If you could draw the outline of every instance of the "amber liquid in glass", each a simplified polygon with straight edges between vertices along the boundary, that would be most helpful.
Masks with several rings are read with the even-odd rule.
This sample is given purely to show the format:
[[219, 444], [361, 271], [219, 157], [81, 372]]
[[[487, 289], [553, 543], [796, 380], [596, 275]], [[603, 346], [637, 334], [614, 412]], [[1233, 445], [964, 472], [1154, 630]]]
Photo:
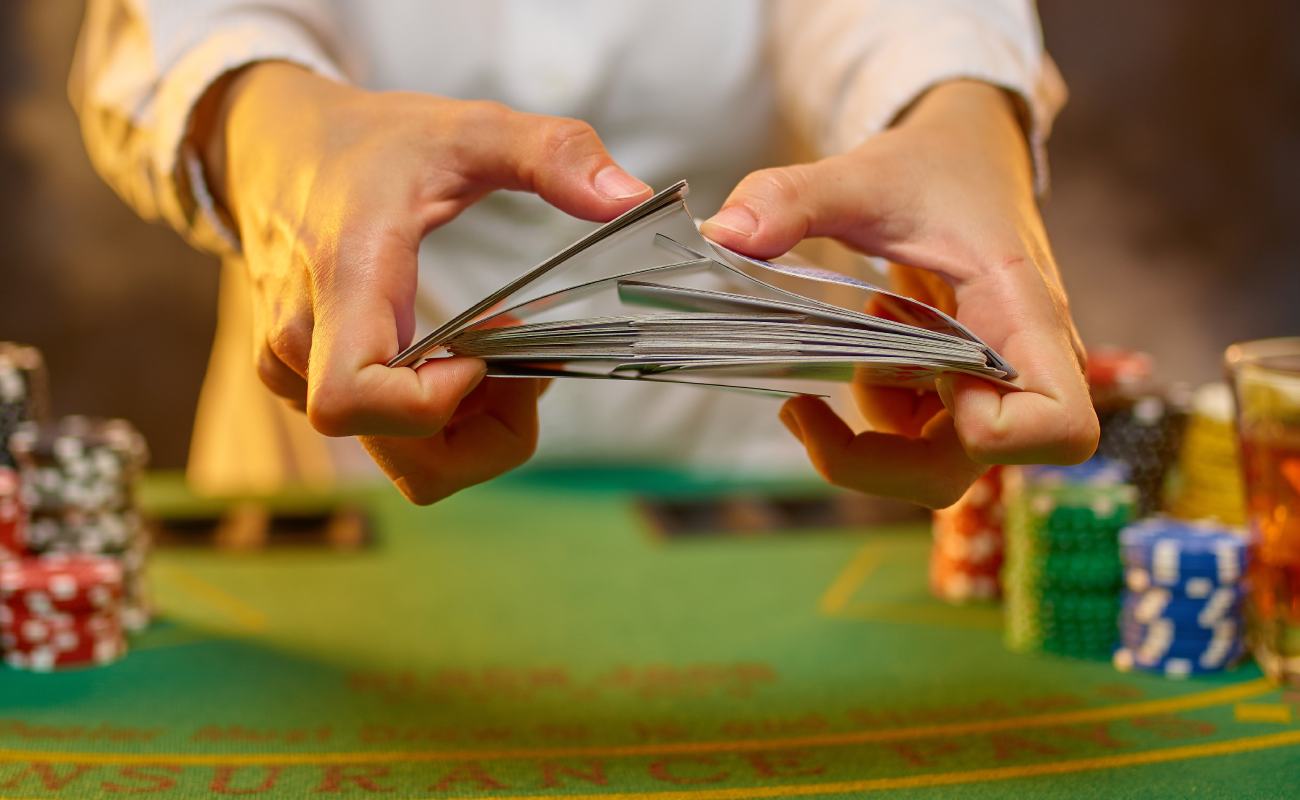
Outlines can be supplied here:
[[1242, 464], [1245, 475], [1248, 514], [1254, 538], [1250, 571], [1251, 588], [1250, 592], [1251, 634], [1257, 659], [1266, 672], [1284, 682], [1300, 686], [1300, 427], [1284, 426], [1272, 421], [1255, 430], [1242, 430]]

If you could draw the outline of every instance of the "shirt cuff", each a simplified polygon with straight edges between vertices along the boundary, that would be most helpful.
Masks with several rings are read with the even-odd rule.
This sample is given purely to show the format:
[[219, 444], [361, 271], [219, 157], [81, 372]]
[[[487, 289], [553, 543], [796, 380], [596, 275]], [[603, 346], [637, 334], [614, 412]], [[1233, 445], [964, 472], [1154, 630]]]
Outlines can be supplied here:
[[1020, 102], [1035, 175], [1035, 191], [1044, 195], [1049, 182], [1046, 143], [1054, 118], [1066, 101], [1066, 86], [1052, 61], [1039, 49], [1032, 54], [967, 19], [937, 17], [931, 21], [922, 37], [902, 37], [884, 44], [851, 79], [823, 143], [829, 152], [844, 152], [889, 126], [896, 117], [926, 91], [943, 82], [962, 79], [976, 80], [997, 86], [1015, 95]]
[[237, 253], [240, 249], [238, 234], [226, 213], [218, 206], [207, 183], [200, 155], [186, 138], [193, 109], [210, 86], [227, 73], [260, 61], [285, 61], [337, 80], [346, 80], [337, 64], [325, 53], [319, 42], [300, 26], [277, 14], [249, 11], [224, 21], [212, 34], [178, 60], [159, 89], [152, 164], [160, 191], [160, 214], [197, 247], [221, 253]]

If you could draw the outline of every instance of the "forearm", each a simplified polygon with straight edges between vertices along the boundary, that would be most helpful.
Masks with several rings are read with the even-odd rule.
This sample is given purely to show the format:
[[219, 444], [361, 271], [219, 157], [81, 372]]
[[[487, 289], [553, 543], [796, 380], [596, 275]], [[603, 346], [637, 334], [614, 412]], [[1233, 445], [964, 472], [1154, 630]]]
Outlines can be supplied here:
[[893, 125], [956, 125], [990, 147], [990, 156], [1010, 174], [1023, 179], [1032, 189], [1032, 168], [1027, 135], [1019, 98], [1004, 89], [981, 81], [957, 80], [939, 84], [925, 93], [899, 115]]

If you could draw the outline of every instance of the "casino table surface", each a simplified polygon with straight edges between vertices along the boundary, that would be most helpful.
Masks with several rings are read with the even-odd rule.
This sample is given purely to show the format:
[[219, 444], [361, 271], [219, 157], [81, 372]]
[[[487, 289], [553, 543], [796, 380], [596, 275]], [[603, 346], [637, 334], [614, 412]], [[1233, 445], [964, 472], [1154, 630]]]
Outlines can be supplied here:
[[[1218, 676], [1181, 681], [1117, 672], [1107, 663], [1008, 652], [1002, 645], [999, 610], [992, 606], [949, 607], [929, 598], [924, 584], [928, 534], [917, 524], [762, 535], [667, 538], [654, 534], [633, 501], [638, 492], [696, 491], [701, 484], [653, 472], [526, 473], [464, 492], [432, 508], [410, 507], [389, 489], [360, 492], [377, 527], [375, 545], [353, 553], [317, 548], [274, 548], [254, 554], [199, 548], [159, 549], [151, 569], [160, 617], [123, 662], [105, 668], [44, 675], [0, 671], [0, 798], [214, 797], [567, 798], [933, 797], [1296, 797], [1300, 786], [1300, 696], [1269, 686], [1252, 665]], [[155, 485], [153, 503], [170, 497]]]

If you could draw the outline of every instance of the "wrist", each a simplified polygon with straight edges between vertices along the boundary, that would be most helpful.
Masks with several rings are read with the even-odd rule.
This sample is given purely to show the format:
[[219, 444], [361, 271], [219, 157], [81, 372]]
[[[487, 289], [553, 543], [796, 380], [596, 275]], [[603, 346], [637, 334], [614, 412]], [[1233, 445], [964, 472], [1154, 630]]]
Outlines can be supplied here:
[[283, 126], [296, 115], [288, 105], [294, 100], [309, 97], [316, 83], [335, 84], [299, 66], [285, 62], [268, 61], [251, 64], [225, 74], [208, 88], [194, 108], [187, 137], [202, 163], [205, 179], [214, 201], [238, 226], [240, 175], [247, 173], [246, 161], [266, 148], [269, 130]]
[[955, 80], [936, 85], [926, 92], [904, 111], [895, 122], [895, 128], [928, 131], [951, 138], [955, 134], [971, 146], [978, 148], [982, 157], [993, 161], [1004, 174], [1015, 177], [1018, 184], [1023, 184], [1032, 195], [1033, 187], [1033, 168], [1025, 117], [1020, 99], [1012, 93], [995, 85], [973, 80]]

